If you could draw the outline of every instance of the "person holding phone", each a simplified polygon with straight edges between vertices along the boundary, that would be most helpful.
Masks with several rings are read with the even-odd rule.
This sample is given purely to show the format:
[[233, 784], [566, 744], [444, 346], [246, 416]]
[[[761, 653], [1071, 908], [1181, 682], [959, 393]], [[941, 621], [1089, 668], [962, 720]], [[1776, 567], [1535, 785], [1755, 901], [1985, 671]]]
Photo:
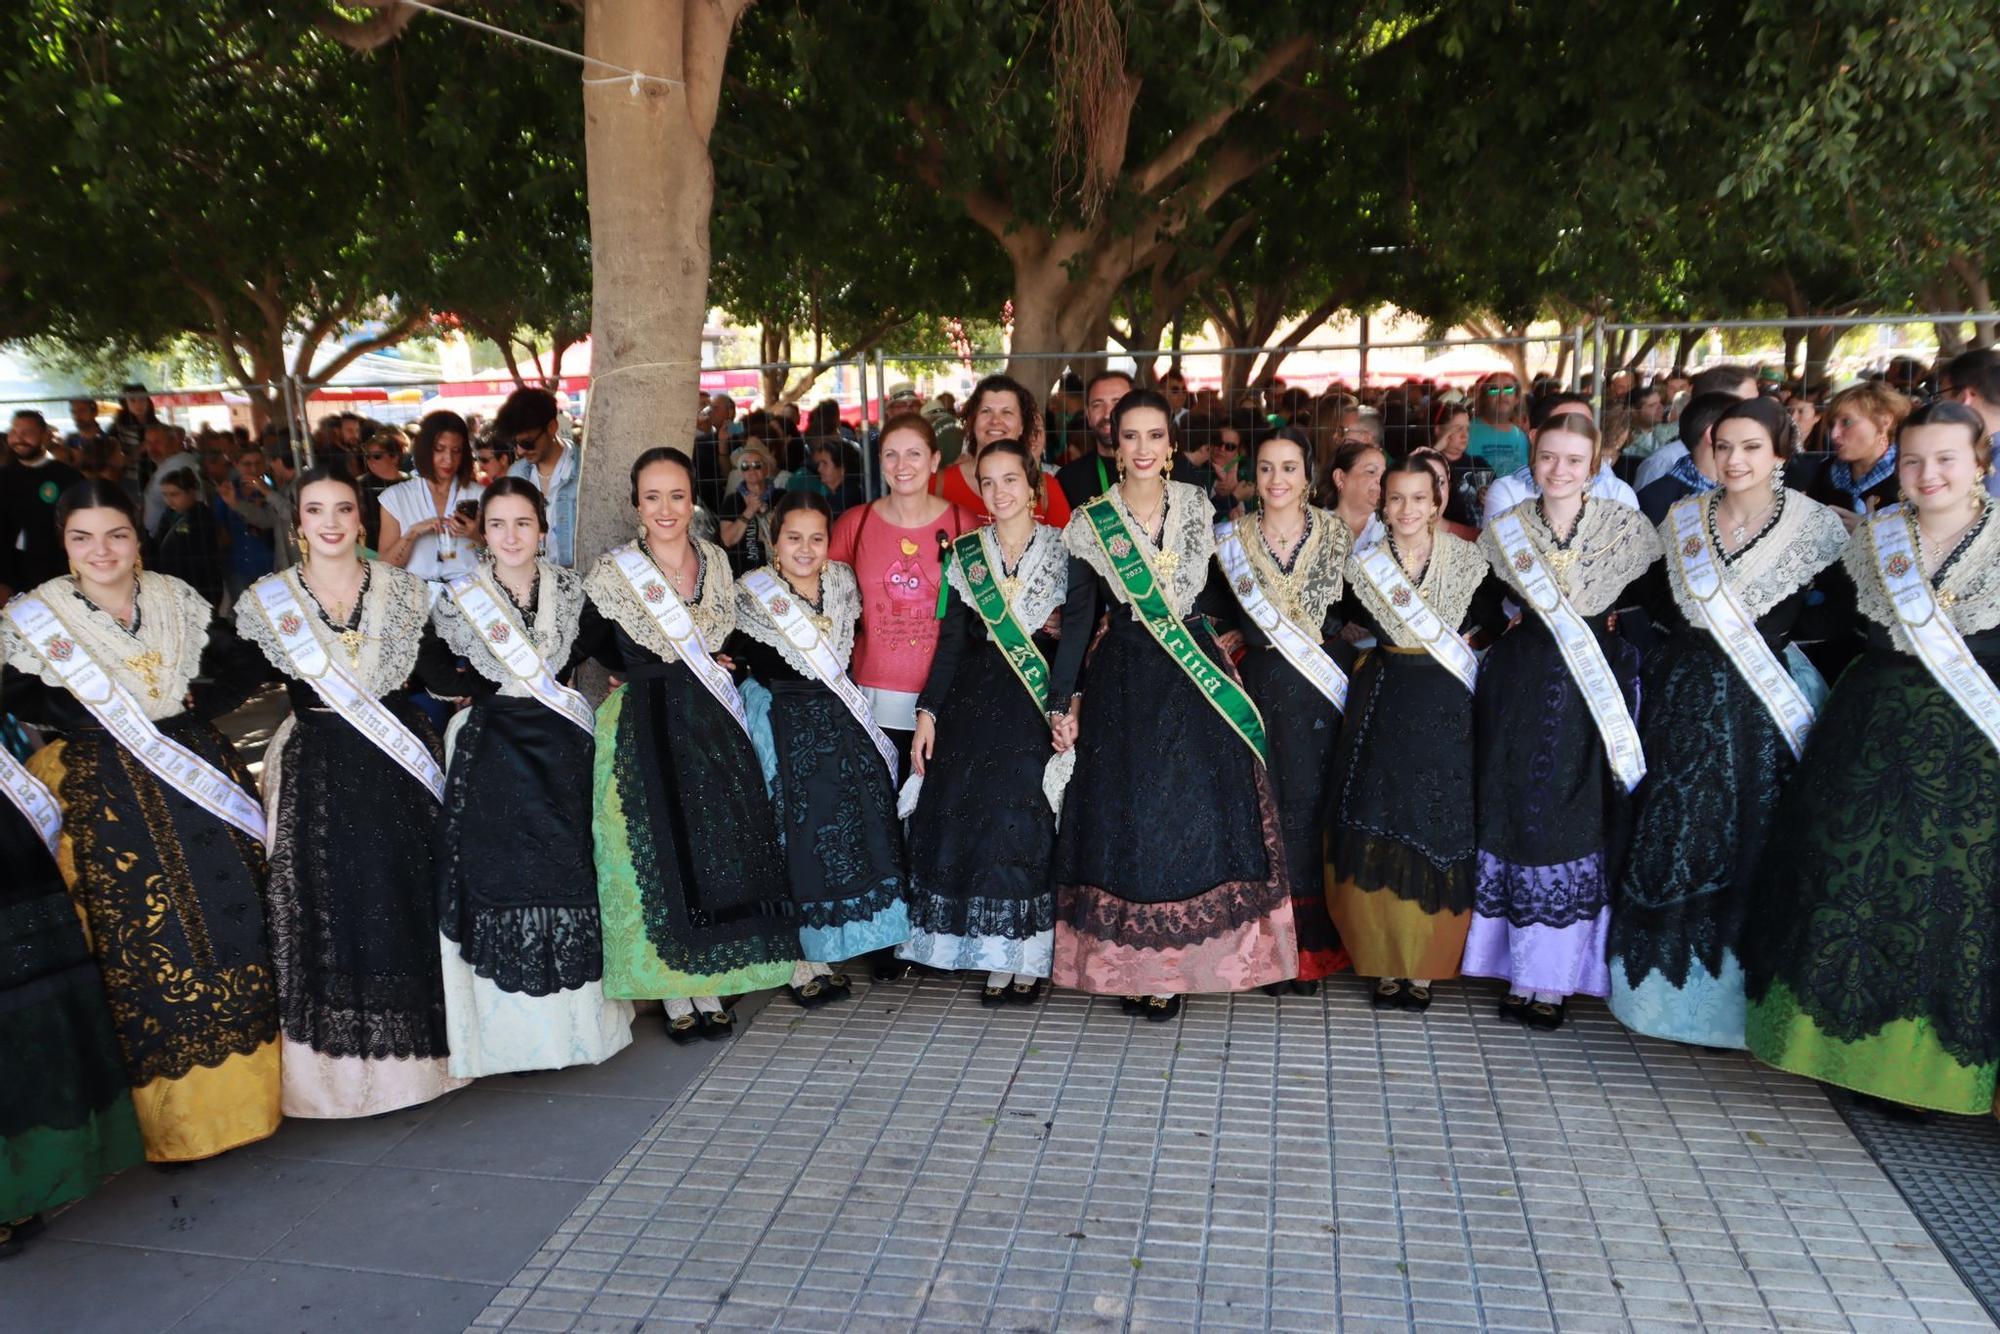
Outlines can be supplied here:
[[476, 523], [460, 511], [464, 504], [478, 505], [465, 420], [453, 412], [436, 411], [424, 416], [411, 450], [417, 476], [381, 491], [380, 558], [427, 581], [445, 580], [470, 571], [475, 555], [473, 541]]

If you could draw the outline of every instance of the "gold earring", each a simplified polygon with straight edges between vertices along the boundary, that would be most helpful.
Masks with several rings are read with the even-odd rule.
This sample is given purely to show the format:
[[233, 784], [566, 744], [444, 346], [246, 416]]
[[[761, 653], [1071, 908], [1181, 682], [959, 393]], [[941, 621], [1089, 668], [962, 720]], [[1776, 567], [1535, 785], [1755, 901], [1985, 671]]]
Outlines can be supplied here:
[[1170, 447], [1165, 459], [1163, 469], [1163, 480], [1171, 480], [1173, 470], [1174, 456], [1174, 452]]
[[135, 552], [134, 573], [136, 574], [144, 572], [143, 556], [143, 552]]
[[304, 528], [300, 527], [297, 531], [297, 536], [299, 548], [299, 563], [302, 569], [309, 567], [310, 561], [310, 546]]

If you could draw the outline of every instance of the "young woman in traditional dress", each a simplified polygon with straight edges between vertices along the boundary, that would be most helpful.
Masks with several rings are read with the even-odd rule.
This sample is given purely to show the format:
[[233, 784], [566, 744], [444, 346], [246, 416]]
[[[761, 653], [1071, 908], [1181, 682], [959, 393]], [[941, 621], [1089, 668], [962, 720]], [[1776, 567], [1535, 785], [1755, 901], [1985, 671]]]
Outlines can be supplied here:
[[108, 1177], [144, 1159], [144, 1150], [99, 968], [93, 961], [55, 859], [63, 841], [63, 812], [53, 793], [4, 747], [0, 749], [0, 867], [0, 942], [0, 1070], [13, 1072], [0, 1089], [0, 1251], [0, 1260], [13, 1256], [42, 1225], [41, 1212], [82, 1198]]
[[1480, 666], [1467, 640], [1504, 626], [1503, 588], [1477, 545], [1454, 536], [1442, 523], [1447, 483], [1416, 454], [1382, 475], [1384, 539], [1348, 557], [1348, 613], [1376, 639], [1354, 675], [1329, 784], [1328, 838], [1333, 883], [1328, 895], [1332, 919], [1358, 973], [1378, 980], [1370, 999], [1375, 1006], [1427, 1010], [1433, 982], [1457, 976], [1473, 909], [1475, 876], [1473, 694]]
[[263, 918], [265, 821], [243, 762], [211, 720], [239, 706], [262, 678], [261, 665], [218, 625], [208, 604], [187, 583], [140, 568], [138, 509], [118, 485], [91, 479], [65, 492], [54, 516], [73, 570], [13, 599], [0, 619], [0, 709], [58, 736], [26, 765], [63, 813], [60, 865], [100, 970], [148, 1159], [164, 1163], [206, 1158], [271, 1135], [279, 1124], [279, 1000]]
[[772, 806], [764, 786], [742, 701], [730, 673], [713, 658], [736, 625], [734, 587], [724, 550], [691, 534], [695, 489], [693, 463], [678, 449], [657, 446], [641, 454], [631, 469], [631, 496], [639, 526], [638, 540], [605, 553], [584, 582], [597, 618], [586, 618], [575, 656], [595, 658], [623, 681], [598, 709], [593, 792], [595, 857], [605, 950], [604, 991], [610, 998], [665, 1000], [669, 1035], [677, 1041], [730, 1036], [734, 1019], [719, 997], [789, 984], [799, 955], [799, 938]]
[[1992, 984], [2000, 954], [2000, 727], [2000, 522], [1981, 484], [1992, 460], [1980, 417], [1964, 405], [1941, 401], [1911, 414], [1899, 432], [1897, 465], [1905, 507], [1876, 514], [1854, 532], [1840, 565], [1853, 583], [1865, 649], [1834, 686], [1795, 775], [1779, 798], [1742, 944], [1749, 1003], [1746, 1041], [1753, 1056], [1784, 1069], [1905, 1105], [1972, 1115], [1991, 1108], [2000, 1067], [2000, 994]]
[[1494, 646], [1479, 673], [1475, 701], [1477, 847], [1479, 860], [1474, 911], [1461, 972], [1508, 981], [1500, 1012], [1542, 1029], [1561, 1025], [1568, 995], [1609, 993], [1604, 955], [1611, 873], [1629, 796], [1646, 769], [1635, 722], [1640, 654], [1610, 626], [1629, 586], [1650, 572], [1663, 554], [1658, 534], [1636, 509], [1586, 494], [1598, 466], [1596, 425], [1582, 412], [1559, 413], [1540, 428], [1531, 450], [1533, 480], [1541, 494], [1494, 517], [1480, 544], [1523, 614]]
[[1036, 522], [1037, 499], [1047, 483], [1027, 448], [1015, 440], [987, 443], [977, 464], [981, 493], [995, 524], [958, 539], [947, 572], [950, 602], [927, 684], [919, 701], [911, 764], [923, 781], [910, 826], [910, 939], [897, 949], [901, 958], [934, 968], [982, 973], [981, 1004], [1031, 1003], [1041, 996], [1052, 958], [1054, 901], [1048, 878], [1056, 831], [1054, 802], [1073, 758], [1052, 768], [1051, 730], [1047, 719], [1049, 666], [1057, 641], [1049, 626], [1065, 600], [1069, 559], [1058, 529]]
[[[1215, 548], [1211, 504], [1200, 490], [1166, 477], [1178, 443], [1167, 402], [1152, 390], [1137, 390], [1122, 398], [1111, 419], [1121, 475], [1118, 485], [1073, 515], [1063, 539], [1072, 559], [1050, 700], [1058, 747], [1077, 746], [1076, 772], [1067, 790], [1053, 868], [1057, 902], [1053, 984], [1124, 997], [1127, 1008], [1164, 1022], [1178, 1013], [1184, 992], [1243, 990], [1297, 977], [1298, 951], [1278, 818], [1266, 771], [1267, 742], [1262, 721], [1196, 610]], [[1083, 660], [1101, 609], [1108, 623], [1090, 662], [1088, 704], [1082, 699]]]
[[1287, 435], [1272, 435], [1257, 442], [1254, 464], [1259, 505], [1255, 514], [1216, 526], [1215, 587], [1207, 599], [1217, 610], [1223, 651], [1248, 647], [1239, 667], [1244, 688], [1263, 718], [1269, 750], [1268, 773], [1277, 803], [1298, 941], [1299, 971], [1290, 989], [1312, 995], [1320, 980], [1349, 966], [1329, 914], [1324, 870], [1327, 779], [1347, 697], [1353, 650], [1340, 636], [1344, 570], [1354, 531], [1331, 512], [1309, 505], [1310, 466], [1306, 445]]
[[735, 589], [737, 627], [724, 648], [738, 671], [750, 677], [744, 696], [771, 790], [786, 859], [803, 960], [791, 980], [794, 999], [807, 1006], [848, 994], [848, 979], [828, 966], [902, 944], [908, 937], [901, 830], [897, 815], [898, 749], [875, 723], [866, 698], [846, 675], [861, 603], [852, 569], [826, 558], [831, 515], [824, 497], [803, 492], [784, 494], [772, 513], [773, 562], [744, 575]]
[[1758, 861], [1771, 831], [1776, 795], [1789, 779], [1826, 687], [1790, 642], [1813, 618], [1816, 584], [1847, 542], [1847, 529], [1834, 511], [1784, 486], [1784, 460], [1791, 454], [1791, 422], [1775, 399], [1752, 398], [1727, 410], [1713, 428], [1712, 450], [1722, 489], [1679, 501], [1658, 529], [1667, 553], [1667, 596], [1653, 598], [1652, 623], [1667, 635], [1645, 660], [1641, 732], [1649, 772], [1637, 792], [1632, 841], [1615, 892], [1608, 943], [1612, 1013], [1628, 1027], [1647, 1035], [1715, 1047], [1742, 1047], [1745, 1007], [1738, 941], [1746, 915], [1759, 909]]
[[472, 700], [453, 718], [445, 736], [448, 770], [437, 847], [439, 931], [451, 1073], [463, 1077], [599, 1063], [629, 1044], [632, 1005], [604, 996], [602, 935], [590, 830], [595, 714], [584, 697], [568, 687], [573, 651], [587, 604], [582, 576], [549, 561], [541, 550], [549, 529], [543, 495], [528, 479], [503, 476], [484, 491], [477, 520], [489, 559], [448, 581], [433, 608], [434, 635], [419, 661], [418, 674], [433, 695]]
[[301, 475], [297, 501], [302, 563], [255, 583], [239, 605], [238, 632], [259, 647], [285, 682], [293, 712], [272, 738], [262, 781], [272, 829], [269, 917], [284, 1030], [284, 1108], [287, 1115], [324, 1118], [362, 1117], [428, 1101], [464, 1083], [449, 1072], [440, 963], [433, 842], [443, 779], [437, 740], [407, 689], [428, 629], [430, 588], [395, 565], [360, 558], [361, 498], [345, 474], [315, 468]]

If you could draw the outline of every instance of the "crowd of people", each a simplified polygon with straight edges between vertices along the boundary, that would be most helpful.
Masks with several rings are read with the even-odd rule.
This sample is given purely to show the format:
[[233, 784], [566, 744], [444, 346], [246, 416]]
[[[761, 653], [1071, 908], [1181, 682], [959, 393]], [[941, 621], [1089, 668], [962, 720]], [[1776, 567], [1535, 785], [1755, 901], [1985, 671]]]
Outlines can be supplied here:
[[[578, 545], [577, 448], [553, 395], [519, 390], [487, 426], [435, 411], [408, 437], [352, 418], [332, 426], [307, 469], [259, 439], [174, 435], [136, 389], [108, 432], [79, 406], [80, 446], [17, 414], [0, 483], [6, 605], [0, 616], [0, 788], [0, 1063], [21, 1076], [0, 1089], [0, 1254], [19, 1247], [38, 1216], [133, 1163], [184, 1164], [267, 1137], [285, 1117], [363, 1117], [426, 1101], [479, 1076], [600, 1062], [629, 1044], [637, 1002], [659, 1002], [674, 1042], [729, 1037], [732, 996], [777, 987], [808, 1008], [851, 996], [850, 968], [968, 972], [983, 1006], [1033, 1005], [1053, 986], [1115, 997], [1133, 1015], [1171, 1021], [1191, 993], [1300, 994], [1351, 968], [1382, 1010], [1424, 1011], [1441, 979], [1496, 978], [1498, 1014], [1536, 1030], [1561, 1026], [1571, 996], [1599, 996], [1635, 1032], [1727, 1049], [1913, 1109], [1991, 1110], [2000, 1068], [2000, 1001], [1989, 983], [2000, 942], [2000, 524], [1991, 522], [2000, 353], [1979, 350], [1898, 386], [1870, 379], [1810, 402], [1733, 365], [1587, 395], [1492, 375], [1461, 398], [1426, 387], [1221, 404], [1113, 371], [1057, 385], [1051, 411], [1006, 375], [981, 380], [961, 410], [897, 386], [880, 432], [850, 439], [835, 409], [733, 425], [734, 403], [712, 399], [692, 448], [650, 447], [629, 468], [632, 536], [599, 553]], [[216, 721], [271, 685], [290, 703], [255, 779]], [[573, 683], [594, 662], [611, 686], [594, 706]]]

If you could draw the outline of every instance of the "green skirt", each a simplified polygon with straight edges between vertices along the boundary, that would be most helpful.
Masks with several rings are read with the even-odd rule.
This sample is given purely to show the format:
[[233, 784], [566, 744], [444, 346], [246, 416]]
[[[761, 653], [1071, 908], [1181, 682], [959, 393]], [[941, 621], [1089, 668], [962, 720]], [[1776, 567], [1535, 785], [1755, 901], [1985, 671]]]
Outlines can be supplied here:
[[683, 665], [647, 664], [633, 671], [598, 709], [593, 780], [593, 840], [603, 931], [605, 995], [618, 999], [682, 998], [736, 994], [788, 984], [800, 948], [777, 825], [748, 735]]
[[1781, 796], [1761, 866], [1762, 894], [1749, 907], [1742, 950], [1748, 996], [1747, 1043], [1754, 1056], [1776, 1067], [1907, 1105], [1970, 1115], [1991, 1111], [2000, 1067], [2000, 783], [2000, 755], [1912, 656], [1875, 648], [1858, 658], [1841, 678], [1818, 722], [1799, 768]]

